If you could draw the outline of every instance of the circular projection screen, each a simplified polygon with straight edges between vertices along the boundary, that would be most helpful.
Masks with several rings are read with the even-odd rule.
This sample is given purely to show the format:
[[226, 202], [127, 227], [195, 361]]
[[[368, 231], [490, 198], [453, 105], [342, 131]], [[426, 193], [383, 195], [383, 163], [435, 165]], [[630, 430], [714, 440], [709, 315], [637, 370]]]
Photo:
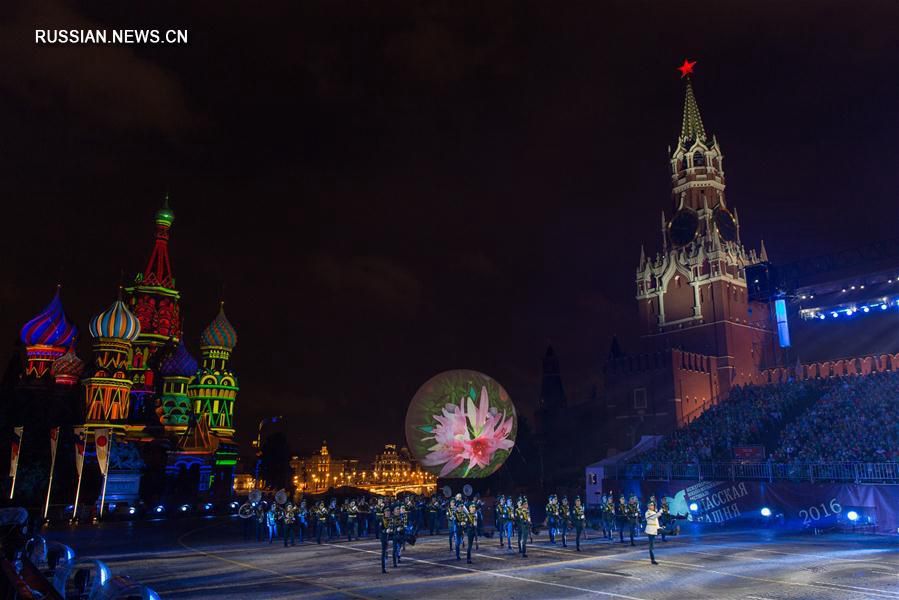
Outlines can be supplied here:
[[405, 427], [407, 443], [413, 455], [426, 470], [440, 477], [457, 478], [481, 478], [489, 476], [501, 466], [511, 453], [517, 431], [517, 418], [514, 406], [506, 390], [492, 378], [476, 371], [454, 370], [441, 373], [428, 380], [415, 394], [407, 411]]

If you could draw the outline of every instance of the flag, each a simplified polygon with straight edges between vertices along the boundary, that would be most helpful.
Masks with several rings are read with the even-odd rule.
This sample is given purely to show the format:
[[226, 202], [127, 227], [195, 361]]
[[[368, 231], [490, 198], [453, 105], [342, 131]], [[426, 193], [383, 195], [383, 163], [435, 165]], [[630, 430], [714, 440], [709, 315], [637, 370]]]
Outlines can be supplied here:
[[85, 431], [83, 427], [76, 427], [73, 429], [75, 440], [74, 439], [75, 453], [75, 463], [79, 478], [81, 477], [84, 460], [86, 441]]
[[51, 459], [51, 464], [55, 463], [55, 459], [57, 450], [59, 434], [59, 426], [50, 428], [50, 437]]
[[10, 477], [15, 477], [18, 465], [20, 448], [23, 432], [23, 426], [14, 427], [13, 436], [11, 446]]
[[96, 453], [99, 466], [101, 472], [105, 477], [108, 469], [111, 439], [111, 433], [109, 429], [104, 428], [94, 430], [94, 437]]

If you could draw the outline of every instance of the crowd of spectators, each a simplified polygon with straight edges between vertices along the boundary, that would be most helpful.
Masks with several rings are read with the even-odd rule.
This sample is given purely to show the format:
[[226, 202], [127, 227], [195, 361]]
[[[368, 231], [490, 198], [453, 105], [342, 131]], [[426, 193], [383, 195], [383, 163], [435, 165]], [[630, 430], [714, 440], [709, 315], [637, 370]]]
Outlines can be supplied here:
[[732, 389], [727, 399], [705, 411], [691, 423], [667, 436], [656, 449], [638, 456], [638, 462], [696, 463], [701, 462], [728, 461], [734, 458], [733, 448], [737, 446], [756, 445], [774, 445], [778, 439], [778, 434], [785, 423], [807, 407], [815, 403], [833, 385], [825, 380], [807, 380], [760, 386], [749, 385]]
[[899, 462], [899, 372], [882, 372], [859, 377], [842, 377], [822, 399], [783, 429], [779, 447], [772, 456], [774, 462]]

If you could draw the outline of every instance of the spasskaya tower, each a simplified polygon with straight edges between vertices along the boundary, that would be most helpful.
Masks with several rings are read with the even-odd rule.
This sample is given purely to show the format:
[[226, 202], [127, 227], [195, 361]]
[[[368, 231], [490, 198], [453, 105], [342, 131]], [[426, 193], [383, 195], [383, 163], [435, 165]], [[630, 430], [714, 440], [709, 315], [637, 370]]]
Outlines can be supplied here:
[[[748, 300], [745, 267], [768, 260], [763, 242], [759, 251], [745, 249], [740, 239], [740, 223], [736, 210], [726, 202], [723, 153], [716, 137], [705, 130], [690, 78], [694, 63], [686, 61], [680, 68], [686, 86], [681, 131], [673, 149], [669, 149], [672, 207], [670, 213], [661, 212], [661, 238], [657, 253], [648, 256], [642, 247], [636, 274], [636, 298], [638, 303], [641, 340], [641, 354], [611, 356], [606, 369], [606, 388], [609, 406], [618, 418], [638, 417], [645, 423], [650, 412], [672, 417], [672, 425], [681, 426], [724, 397], [733, 385], [748, 383], [759, 370], [774, 362], [776, 345], [768, 305]], [[661, 379], [659, 369], [672, 372]]]

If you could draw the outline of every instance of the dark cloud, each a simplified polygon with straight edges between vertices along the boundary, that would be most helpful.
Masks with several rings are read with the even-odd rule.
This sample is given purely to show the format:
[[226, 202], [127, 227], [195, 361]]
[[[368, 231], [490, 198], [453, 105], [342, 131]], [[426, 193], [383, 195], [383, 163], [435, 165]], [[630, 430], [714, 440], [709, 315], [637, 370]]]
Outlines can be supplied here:
[[6, 56], [16, 56], [15, 60], [4, 60], [0, 69], [0, 86], [7, 93], [15, 96], [31, 110], [46, 113], [56, 119], [60, 113], [66, 115], [70, 126], [78, 128], [98, 128], [126, 131], [157, 131], [173, 137], [182, 130], [191, 128], [203, 120], [188, 108], [183, 89], [173, 74], [152, 61], [139, 57], [133, 48], [125, 45], [85, 45], [62, 46], [40, 45], [34, 43], [34, 29], [104, 29], [108, 25], [83, 16], [72, 9], [70, 4], [56, 0], [44, 0], [40, 2], [17, 2], [5, 10], [12, 16], [0, 24], [0, 51]]

